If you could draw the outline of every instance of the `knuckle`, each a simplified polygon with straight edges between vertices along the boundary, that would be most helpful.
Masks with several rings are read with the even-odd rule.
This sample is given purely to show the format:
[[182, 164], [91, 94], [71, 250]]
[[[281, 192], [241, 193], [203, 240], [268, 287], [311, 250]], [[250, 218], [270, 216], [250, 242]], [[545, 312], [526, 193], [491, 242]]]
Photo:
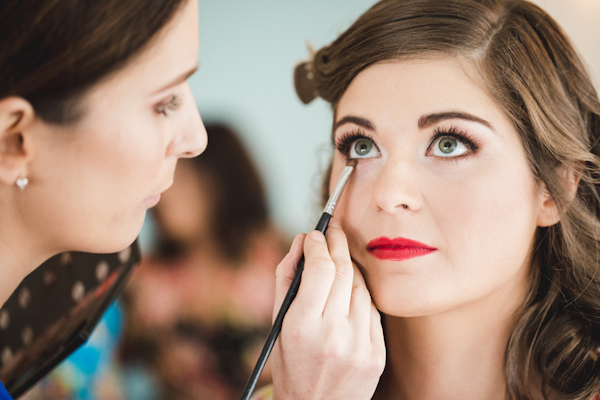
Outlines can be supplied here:
[[303, 346], [307, 344], [312, 338], [312, 330], [309, 330], [302, 327], [299, 327], [295, 329], [290, 329], [285, 331], [285, 335], [282, 335], [282, 343], [286, 343], [289, 344], [295, 348], [299, 348], [299, 346]]
[[336, 276], [343, 279], [345, 278], [349, 279], [353, 279], [354, 275], [354, 270], [351, 262], [341, 261], [340, 261], [336, 263]]
[[365, 285], [361, 283], [355, 283], [352, 288], [352, 296], [357, 298], [359, 300], [371, 302], [371, 296], [369, 291]]
[[275, 272], [275, 276], [278, 281], [282, 278], [292, 278], [295, 272], [295, 268], [294, 267], [288, 260], [284, 259], [282, 262], [277, 265]]
[[344, 346], [341, 341], [330, 341], [324, 349], [321, 356], [324, 362], [332, 363], [336, 365], [348, 365], [351, 360], [352, 356], [348, 352]]
[[320, 275], [329, 275], [333, 274], [335, 270], [335, 266], [332, 260], [322, 256], [318, 256], [310, 260], [310, 263], [305, 264], [305, 269], [311, 270]]
[[380, 372], [385, 368], [386, 362], [386, 356], [385, 351], [377, 351], [371, 359], [372, 361], [372, 365], [374, 370]]

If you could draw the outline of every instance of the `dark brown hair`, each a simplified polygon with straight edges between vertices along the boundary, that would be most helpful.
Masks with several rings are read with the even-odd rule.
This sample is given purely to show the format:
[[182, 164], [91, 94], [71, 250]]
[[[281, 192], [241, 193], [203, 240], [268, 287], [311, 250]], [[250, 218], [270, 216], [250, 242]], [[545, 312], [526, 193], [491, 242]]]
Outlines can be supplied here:
[[37, 115], [47, 122], [60, 124], [74, 121], [83, 113], [77, 106], [77, 101], [91, 87], [105, 77], [121, 68], [144, 48], [159, 31], [169, 22], [185, 0], [95, 0], [91, 1], [71, 0], [3, 0], [0, 4], [0, 99], [10, 96], [21, 96], [31, 103]]
[[[536, 5], [524, 0], [383, 0], [374, 5], [334, 42], [318, 51], [313, 60], [297, 68], [296, 81], [299, 93], [305, 103], [318, 95], [331, 103], [334, 109], [348, 86], [357, 74], [372, 64], [384, 61], [446, 56], [456, 57], [475, 66], [493, 97], [511, 119], [522, 140], [532, 172], [540, 187], [548, 191], [557, 205], [561, 216], [560, 222], [548, 228], [539, 228], [536, 235], [529, 296], [518, 316], [504, 356], [508, 399], [535, 399], [538, 391], [547, 399], [594, 399], [600, 392], [600, 363], [597, 351], [600, 345], [600, 200], [598, 193], [600, 174], [600, 102], [586, 69], [567, 37], [554, 20]], [[581, 177], [574, 200], [569, 197], [566, 177], [569, 173]]]
[[[212, 200], [209, 204], [212, 208], [210, 221], [204, 221], [212, 226], [208, 228], [214, 233], [217, 245], [222, 254], [232, 261], [242, 261], [250, 239], [254, 234], [267, 226], [269, 222], [267, 203], [263, 182], [255, 165], [237, 133], [227, 125], [219, 123], [208, 123], [206, 129], [209, 139], [209, 144], [201, 157], [181, 160], [178, 162], [192, 165], [195, 172], [208, 179]], [[187, 250], [179, 243], [175, 243], [165, 232], [161, 232], [160, 212], [155, 214], [159, 229], [158, 257], [174, 257]]]

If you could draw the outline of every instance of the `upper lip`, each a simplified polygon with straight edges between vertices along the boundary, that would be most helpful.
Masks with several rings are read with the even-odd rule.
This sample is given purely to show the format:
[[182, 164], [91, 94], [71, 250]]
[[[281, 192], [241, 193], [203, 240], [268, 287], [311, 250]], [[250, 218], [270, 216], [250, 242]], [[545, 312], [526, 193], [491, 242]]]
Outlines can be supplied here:
[[415, 248], [420, 248], [432, 250], [437, 250], [436, 248], [427, 245], [410, 239], [399, 237], [391, 239], [387, 237], [379, 237], [372, 240], [367, 244], [367, 249], [370, 250], [383, 247], [408, 248], [410, 247]]

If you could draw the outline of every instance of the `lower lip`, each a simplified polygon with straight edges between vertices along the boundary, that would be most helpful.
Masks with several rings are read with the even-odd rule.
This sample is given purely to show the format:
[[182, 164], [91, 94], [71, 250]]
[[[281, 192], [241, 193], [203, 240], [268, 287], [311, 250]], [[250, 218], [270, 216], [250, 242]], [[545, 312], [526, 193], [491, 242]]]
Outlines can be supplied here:
[[368, 248], [368, 252], [380, 260], [401, 261], [417, 257], [426, 255], [436, 251], [436, 249], [426, 248], [421, 247], [403, 246], [376, 246], [378, 247]]
[[144, 202], [147, 207], [153, 207], [156, 205], [157, 205], [161, 198], [161, 195], [159, 194], [148, 197]]

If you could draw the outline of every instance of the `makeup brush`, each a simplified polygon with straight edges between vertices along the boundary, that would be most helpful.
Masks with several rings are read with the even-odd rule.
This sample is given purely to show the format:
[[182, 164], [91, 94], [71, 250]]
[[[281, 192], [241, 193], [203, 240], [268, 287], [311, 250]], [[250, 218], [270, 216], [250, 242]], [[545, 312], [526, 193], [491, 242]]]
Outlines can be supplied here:
[[[297, 294], [300, 285], [302, 272], [304, 267], [304, 257], [303, 255], [298, 264], [294, 277], [292, 281], [264, 345], [260, 355], [243, 392], [241, 400], [249, 400], [255, 388], [258, 379], [263, 369], [281, 330], [284, 317]], [[334, 210], [345, 186], [353, 170], [357, 163], [358, 159], [350, 159], [344, 168], [324, 208], [323, 213], [316, 226], [315, 230], [325, 233]]]

